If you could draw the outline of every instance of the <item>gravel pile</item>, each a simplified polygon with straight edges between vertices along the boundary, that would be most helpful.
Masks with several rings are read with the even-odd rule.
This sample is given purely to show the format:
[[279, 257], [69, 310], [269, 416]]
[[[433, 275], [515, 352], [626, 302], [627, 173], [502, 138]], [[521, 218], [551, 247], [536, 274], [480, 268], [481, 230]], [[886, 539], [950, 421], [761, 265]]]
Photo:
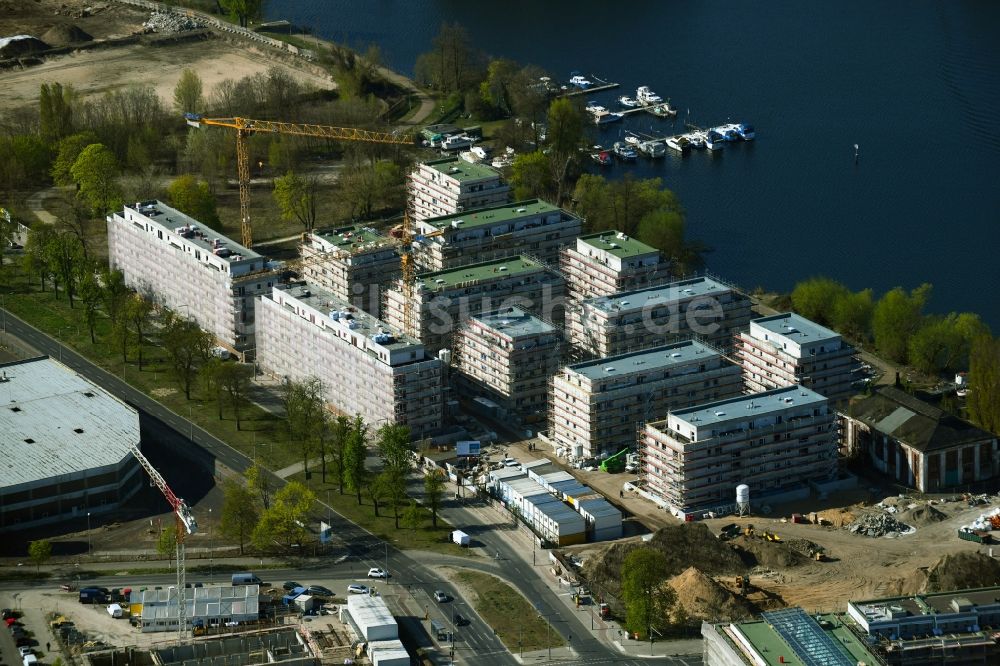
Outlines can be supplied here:
[[907, 525], [898, 521], [890, 515], [883, 513], [870, 513], [858, 518], [846, 527], [851, 533], [871, 537], [880, 537], [892, 534], [897, 534], [909, 532], [912, 529]]
[[160, 33], [175, 33], [198, 29], [203, 27], [199, 22], [189, 17], [172, 13], [154, 12], [149, 19], [142, 26], [149, 31]]

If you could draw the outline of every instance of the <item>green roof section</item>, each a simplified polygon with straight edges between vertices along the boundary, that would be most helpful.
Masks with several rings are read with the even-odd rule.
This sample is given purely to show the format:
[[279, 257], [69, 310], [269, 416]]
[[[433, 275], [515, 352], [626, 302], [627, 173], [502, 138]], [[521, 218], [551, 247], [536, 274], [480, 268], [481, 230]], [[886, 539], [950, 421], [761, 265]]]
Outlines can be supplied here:
[[450, 157], [423, 163], [425, 166], [429, 167], [462, 183], [481, 180], [498, 179], [500, 174], [488, 165], [482, 164], [470, 163], [458, 157]]
[[424, 223], [439, 228], [454, 227], [453, 222], [461, 221], [457, 228], [465, 229], [517, 220], [557, 212], [563, 215], [571, 215], [553, 204], [537, 199], [532, 199], [513, 203], [471, 210], [427, 219]]
[[385, 236], [379, 233], [375, 229], [361, 225], [350, 225], [342, 227], [314, 231], [313, 235], [342, 249], [356, 249], [365, 244], [372, 243], [381, 244], [388, 240]]
[[473, 285], [484, 281], [504, 278], [537, 271], [545, 269], [540, 263], [525, 257], [513, 256], [505, 259], [496, 260], [428, 273], [418, 274], [417, 279], [425, 290], [438, 291], [463, 285]]
[[658, 252], [657, 249], [623, 233], [613, 230], [609, 230], [580, 236], [579, 240], [594, 248], [608, 253], [619, 258], [629, 258]]
[[[773, 626], [766, 621], [737, 622], [735, 626], [752, 645], [769, 666], [811, 666], [816, 663], [815, 655], [799, 654], [799, 650], [787, 643]], [[869, 664], [879, 663], [874, 656], [849, 628], [845, 623], [842, 614], [830, 614], [806, 616], [821, 640], [823, 635], [834, 644], [830, 647], [839, 653], [829, 655], [835, 663], [854, 664], [862, 662]], [[718, 633], [724, 636], [723, 625], [716, 625]]]

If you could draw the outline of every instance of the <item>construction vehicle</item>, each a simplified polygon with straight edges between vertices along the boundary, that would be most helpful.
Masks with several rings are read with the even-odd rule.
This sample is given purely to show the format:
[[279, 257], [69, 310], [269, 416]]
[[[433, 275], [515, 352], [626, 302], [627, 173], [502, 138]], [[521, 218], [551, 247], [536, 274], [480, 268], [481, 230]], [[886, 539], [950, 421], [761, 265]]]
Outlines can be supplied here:
[[738, 593], [742, 596], [746, 596], [750, 589], [750, 579], [749, 575], [746, 576], [740, 575], [736, 577], [735, 581]]
[[131, 452], [148, 474], [152, 483], [157, 487], [164, 496], [174, 513], [176, 521], [176, 555], [177, 577], [178, 629], [178, 640], [183, 643], [187, 628], [185, 549], [186, 536], [196, 533], [198, 527], [195, 518], [184, 500], [176, 496], [162, 476], [152, 465], [139, 449], [137, 444], [132, 444]]
[[610, 473], [617, 473], [623, 471], [626, 465], [627, 457], [630, 452], [630, 448], [626, 448], [613, 455], [605, 459], [600, 465], [599, 470]]
[[750, 537], [754, 536], [755, 534], [754, 526], [752, 524], [748, 524], [744, 530], [744, 532], [743, 532], [745, 536]]
[[236, 129], [238, 179], [241, 214], [241, 228], [242, 244], [249, 249], [253, 243], [253, 234], [249, 211], [249, 195], [250, 177], [249, 154], [247, 138], [256, 133], [265, 133], [324, 138], [338, 140], [401, 145], [412, 145], [416, 142], [413, 136], [359, 129], [310, 124], [282, 122], [250, 119], [236, 117], [228, 118], [205, 118], [199, 114], [186, 113], [185, 118], [189, 126], [199, 128], [203, 125]]
[[611, 614], [610, 609], [610, 605], [607, 603], [599, 603], [599, 614], [602, 619], [610, 619]]

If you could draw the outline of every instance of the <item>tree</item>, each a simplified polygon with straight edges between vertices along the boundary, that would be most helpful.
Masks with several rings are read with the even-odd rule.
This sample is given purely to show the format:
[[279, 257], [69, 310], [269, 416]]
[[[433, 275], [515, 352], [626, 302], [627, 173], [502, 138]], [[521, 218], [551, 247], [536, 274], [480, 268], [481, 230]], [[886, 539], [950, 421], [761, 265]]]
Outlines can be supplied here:
[[431, 513], [433, 527], [437, 528], [437, 515], [442, 502], [444, 487], [444, 480], [441, 473], [437, 469], [425, 472], [424, 479], [424, 496], [425, 502]]
[[48, 248], [56, 232], [54, 228], [48, 225], [36, 225], [28, 234], [22, 259], [22, 264], [25, 272], [30, 276], [35, 276], [39, 278], [41, 291], [45, 291], [46, 280], [51, 276], [51, 270], [48, 258]]
[[84, 315], [89, 331], [92, 345], [96, 343], [95, 333], [98, 311], [103, 299], [103, 291], [93, 266], [90, 262], [85, 262], [80, 274], [79, 291], [79, 296], [84, 308]]
[[89, 130], [63, 137], [57, 144], [57, 153], [51, 168], [51, 175], [56, 185], [69, 185], [74, 182], [70, 171], [82, 151], [88, 146], [100, 142], [96, 134]]
[[191, 400], [191, 389], [197, 376], [199, 367], [210, 359], [214, 340], [211, 334], [201, 329], [197, 322], [187, 318], [183, 318], [168, 310], [166, 314], [161, 339], [161, 345], [168, 354], [171, 365], [171, 370], [188, 400]]
[[40, 572], [40, 566], [48, 561], [52, 555], [52, 545], [50, 540], [44, 540], [30, 541], [28, 551], [31, 560], [36, 566], [36, 573]]
[[50, 236], [45, 251], [50, 273], [56, 279], [56, 284], [61, 283], [68, 297], [71, 308], [74, 308], [74, 297], [76, 293], [80, 265], [83, 260], [83, 250], [79, 239], [70, 232], [56, 232]]
[[350, 209], [351, 215], [363, 219], [371, 219], [376, 211], [387, 208], [398, 208], [403, 194], [404, 175], [399, 166], [387, 159], [374, 162], [357, 161], [352, 167], [341, 174], [338, 184], [341, 196]]
[[0, 153], [3, 157], [0, 161], [0, 192], [13, 193], [18, 190], [36, 187], [38, 183], [44, 182], [51, 166], [50, 162], [51, 156], [49, 146], [37, 134], [0, 135]]
[[[346, 415], [338, 415], [331, 425], [330, 447], [331, 465], [339, 487], [339, 494], [344, 495], [347, 441], [351, 433], [351, 421]], [[324, 467], [324, 483], [326, 472]]]
[[17, 223], [5, 208], [0, 207], [0, 266], [3, 266], [3, 253], [12, 243], [17, 230]]
[[511, 183], [514, 189], [514, 196], [517, 201], [534, 198], [545, 198], [553, 192], [552, 181], [552, 163], [549, 157], [540, 150], [528, 153], [521, 153], [515, 157], [511, 170]]
[[823, 325], [834, 324], [834, 312], [836, 303], [850, 293], [844, 285], [830, 278], [819, 276], [798, 283], [793, 290], [791, 297], [793, 306], [796, 312], [802, 316]]
[[661, 551], [641, 546], [628, 553], [621, 566], [620, 573], [622, 596], [626, 609], [625, 627], [631, 632], [650, 635], [651, 630], [663, 631], [677, 596], [666, 582], [668, 577], [668, 567], [665, 555]]
[[132, 297], [127, 303], [125, 311], [125, 319], [135, 342], [137, 351], [138, 369], [142, 372], [143, 364], [143, 351], [146, 331], [151, 322], [150, 319], [155, 307], [154, 303], [140, 293], [134, 293]]
[[219, 420], [223, 420], [223, 408], [225, 393], [223, 379], [226, 363], [217, 357], [211, 356], [202, 368], [200, 373], [201, 381], [204, 392], [210, 396], [215, 401]]
[[282, 219], [289, 221], [297, 220], [304, 228], [306, 232], [311, 232], [315, 226], [316, 216], [316, 193], [318, 185], [317, 179], [311, 176], [301, 176], [289, 170], [286, 175], [275, 179], [273, 196], [281, 214]]
[[309, 517], [309, 512], [316, 499], [314, 493], [300, 482], [293, 481], [288, 483], [275, 494], [273, 502], [270, 507], [264, 510], [252, 534], [252, 541], [257, 548], [263, 550], [268, 549], [270, 545], [275, 543], [290, 550], [293, 544], [301, 545], [308, 533], [305, 527]]
[[968, 367], [970, 350], [974, 339], [987, 331], [976, 315], [969, 313], [958, 314], [952, 313], [944, 317], [933, 316], [925, 318], [922, 325], [910, 338], [908, 344], [908, 354], [909, 362], [921, 371], [931, 374], [964, 369]]
[[561, 206], [570, 163], [580, 155], [579, 149], [585, 142], [583, 111], [569, 97], [559, 97], [550, 104], [547, 120], [547, 139], [553, 171], [553, 179], [556, 185], [556, 204]]
[[59, 83], [41, 84], [39, 100], [39, 132], [44, 141], [51, 143], [71, 134], [74, 120], [74, 107], [75, 95], [71, 86], [63, 86]]
[[386, 498], [387, 494], [386, 479], [380, 474], [371, 477], [366, 485], [366, 492], [373, 505], [374, 515], [377, 519], [380, 515], [379, 511], [382, 500]]
[[131, 293], [125, 281], [123, 273], [119, 270], [104, 268], [101, 273], [102, 297], [104, 308], [113, 326], [117, 324], [124, 319], [126, 306]]
[[837, 297], [834, 303], [831, 321], [833, 328], [845, 335], [862, 341], [867, 340], [870, 336], [874, 306], [873, 293], [870, 288], [854, 293], [846, 291]]
[[223, 482], [224, 501], [221, 516], [220, 529], [222, 534], [228, 538], [239, 542], [240, 554], [244, 553], [245, 544], [259, 520], [259, 512], [254, 491], [250, 486], [230, 478]]
[[490, 61], [488, 66], [486, 78], [480, 83], [479, 92], [482, 101], [502, 116], [508, 116], [513, 113], [512, 88], [519, 72], [518, 64], [511, 60], [501, 58]]
[[172, 559], [176, 549], [178, 542], [177, 530], [175, 525], [169, 525], [160, 532], [157, 543], [157, 552], [161, 555], [167, 555], [168, 561], [172, 566]]
[[247, 365], [236, 363], [222, 363], [221, 384], [227, 396], [234, 411], [236, 422], [237, 430], [241, 430], [241, 409], [249, 386], [251, 374], [251, 368]]
[[380, 476], [387, 498], [392, 506], [394, 517], [395, 526], [398, 530], [400, 516], [399, 509], [406, 496], [406, 480], [409, 472], [412, 468], [413, 462], [412, 452], [410, 446], [410, 430], [408, 426], [387, 423], [377, 430], [376, 439], [376, 445], [383, 463], [383, 471]]
[[351, 425], [346, 441], [344, 453], [344, 477], [345, 485], [348, 491], [356, 494], [358, 504], [361, 505], [361, 493], [366, 478], [365, 461], [367, 453], [367, 439], [368, 429], [361, 415], [356, 415]]
[[899, 286], [883, 295], [875, 307], [872, 324], [874, 341], [880, 352], [892, 360], [904, 364], [907, 360], [908, 343], [910, 338], [918, 329], [922, 321], [922, 311], [930, 295], [931, 285], [925, 283], [908, 294]]
[[976, 425], [995, 434], [1000, 434], [1000, 339], [993, 337], [987, 333], [983, 333], [974, 339], [971, 346], [969, 372], [969, 384], [967, 406], [970, 418]]
[[71, 177], [78, 187], [78, 196], [88, 203], [96, 215], [102, 215], [121, 205], [121, 193], [117, 183], [119, 169], [118, 162], [113, 153], [102, 144], [91, 144], [83, 149], [70, 169]]
[[286, 422], [291, 440], [299, 443], [305, 474], [309, 475], [308, 463], [310, 455], [316, 450], [316, 440], [319, 434], [318, 429], [325, 408], [323, 399], [324, 389], [322, 381], [314, 376], [301, 382], [287, 381], [282, 388], [282, 392], [286, 415]]
[[191, 175], [182, 175], [171, 182], [167, 190], [168, 202], [174, 207], [212, 229], [218, 231], [222, 229], [221, 222], [217, 213], [215, 196], [213, 195], [207, 182], [197, 180]]
[[410, 529], [416, 529], [420, 527], [423, 521], [422, 509], [416, 501], [411, 499], [402, 517], [403, 524]]
[[433, 51], [419, 55], [414, 67], [415, 76], [418, 80], [446, 93], [466, 90], [483, 78], [481, 74], [483, 59], [482, 55], [473, 49], [467, 32], [459, 23], [442, 24], [440, 31], [433, 40]]
[[271, 507], [271, 499], [273, 488], [272, 482], [266, 470], [263, 469], [255, 459], [253, 463], [245, 473], [246, 482], [248, 487], [259, 497], [261, 506], [266, 510]]
[[194, 70], [186, 68], [182, 72], [180, 77], [174, 89], [173, 97], [175, 109], [181, 114], [190, 113], [199, 113], [203, 110], [204, 104], [202, 80]]
[[240, 26], [244, 28], [248, 27], [248, 22], [256, 20], [261, 16], [261, 12], [262, 0], [218, 0], [222, 8], [227, 11], [232, 18], [238, 21]]

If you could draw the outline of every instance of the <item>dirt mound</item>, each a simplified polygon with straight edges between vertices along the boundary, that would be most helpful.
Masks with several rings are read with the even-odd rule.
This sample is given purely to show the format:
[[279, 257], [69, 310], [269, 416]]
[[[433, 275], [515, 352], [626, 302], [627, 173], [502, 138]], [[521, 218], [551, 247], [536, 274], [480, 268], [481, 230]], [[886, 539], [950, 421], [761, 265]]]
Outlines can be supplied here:
[[49, 44], [60, 46], [88, 42], [94, 40], [91, 35], [75, 25], [60, 24], [52, 27], [42, 35], [42, 40]]
[[48, 44], [37, 38], [27, 35], [18, 35], [10, 37], [0, 37], [0, 59], [15, 58], [30, 54], [47, 50], [50, 48]]
[[1000, 585], [1000, 561], [978, 552], [962, 552], [943, 556], [930, 568], [922, 567], [891, 585], [887, 592], [892, 595], [908, 595], [994, 586]]
[[811, 518], [813, 523], [828, 524], [837, 527], [842, 527], [849, 524], [855, 520], [855, 514], [843, 507], [838, 509], [832, 509], [821, 511], [816, 514], [816, 518]]
[[916, 507], [905, 511], [900, 514], [900, 520], [907, 524], [919, 526], [925, 526], [940, 522], [948, 518], [948, 515], [932, 506], [925, 505]]
[[751, 617], [753, 613], [749, 604], [704, 574], [697, 568], [692, 566], [670, 580], [669, 584], [677, 594], [677, 601], [691, 619], [714, 621], [739, 620]]
[[780, 569], [798, 566], [809, 562], [809, 558], [806, 553], [800, 552], [798, 543], [794, 546], [784, 541], [769, 541], [753, 537], [740, 536], [731, 543], [744, 554], [744, 560], [748, 566], [761, 566], [771, 569]]
[[741, 572], [745, 567], [736, 551], [713, 535], [706, 525], [699, 523], [686, 523], [658, 529], [649, 541], [613, 544], [602, 551], [587, 558], [583, 570], [584, 577], [591, 583], [603, 586], [615, 596], [619, 590], [621, 565], [628, 553], [637, 548], [655, 548], [666, 556], [669, 576], [674, 576], [695, 565], [702, 571], [711, 575]]

